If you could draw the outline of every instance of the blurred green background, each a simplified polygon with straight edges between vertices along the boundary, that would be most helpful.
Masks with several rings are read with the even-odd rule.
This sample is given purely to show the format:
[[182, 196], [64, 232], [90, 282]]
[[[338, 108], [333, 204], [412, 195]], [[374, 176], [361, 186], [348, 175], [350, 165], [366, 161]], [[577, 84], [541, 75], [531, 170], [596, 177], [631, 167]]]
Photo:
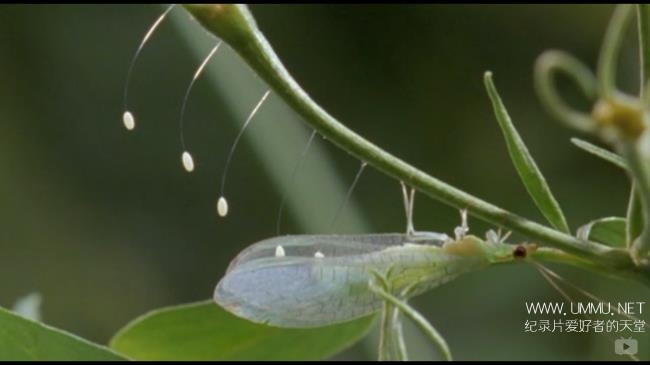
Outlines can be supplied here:
[[[360, 163], [319, 137], [292, 183], [288, 177], [311, 130], [274, 94], [256, 117], [234, 157], [226, 188], [232, 214], [219, 220], [214, 209], [226, 154], [244, 118], [265, 90], [264, 84], [226, 46], [221, 49], [191, 93], [187, 114], [186, 139], [195, 158], [196, 171], [189, 175], [181, 168], [178, 119], [182, 96], [198, 64], [216, 42], [180, 9], [154, 35], [135, 66], [129, 97], [129, 108], [135, 113], [137, 126], [131, 134], [122, 127], [122, 94], [129, 62], [147, 28], [164, 8], [155, 5], [29, 6], [0, 6], [0, 305], [10, 308], [16, 299], [36, 290], [43, 295], [43, 321], [104, 344], [125, 323], [150, 309], [209, 298], [230, 259], [250, 243], [274, 235], [277, 209], [284, 190], [289, 192], [281, 233], [404, 231], [404, 220], [398, 183], [368, 167], [335, 225], [330, 223]], [[272, 45], [294, 77], [326, 109], [356, 131], [401, 158], [443, 180], [516, 213], [543, 222], [512, 166], [481, 81], [484, 70], [493, 70], [496, 83], [517, 127], [547, 178], [573, 228], [601, 216], [624, 215], [629, 187], [625, 176], [615, 168], [576, 149], [568, 141], [575, 134], [556, 122], [543, 110], [533, 90], [532, 71], [535, 58], [547, 48], [566, 49], [593, 67], [612, 7], [604, 5], [448, 6], [304, 6], [252, 5], [251, 9]], [[456, 359], [617, 359], [612, 340], [618, 335], [524, 333], [524, 321], [554, 317], [526, 315], [524, 302], [564, 301], [531, 266], [513, 264], [464, 276], [413, 301], [447, 339]], [[557, 268], [568, 278], [609, 301], [650, 301], [650, 289], [569, 268]], [[418, 229], [450, 232], [460, 219], [456, 210], [420, 195], [414, 220]], [[633, 26], [620, 61], [619, 87], [637, 92], [638, 58]], [[435, 357], [435, 351], [410, 327], [407, 339], [415, 359]], [[373, 336], [335, 358], [374, 359], [375, 345]], [[588, 108], [571, 84], [563, 84], [567, 97]], [[650, 356], [649, 336], [638, 336], [642, 358]], [[489, 226], [471, 219], [471, 231], [482, 234]]]

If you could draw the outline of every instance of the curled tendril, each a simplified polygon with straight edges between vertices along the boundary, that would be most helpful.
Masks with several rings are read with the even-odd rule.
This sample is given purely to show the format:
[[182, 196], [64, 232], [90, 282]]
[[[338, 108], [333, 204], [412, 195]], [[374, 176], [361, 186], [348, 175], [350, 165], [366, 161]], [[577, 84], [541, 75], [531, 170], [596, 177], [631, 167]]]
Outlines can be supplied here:
[[[583, 93], [591, 101], [600, 100], [608, 104], [634, 104], [635, 99], [618, 90], [616, 86], [616, 73], [618, 57], [626, 30], [634, 13], [632, 5], [618, 5], [615, 10], [608, 27], [599, 56], [596, 76], [580, 61], [568, 53], [556, 50], [551, 50], [544, 53], [538, 58], [535, 68], [535, 84], [541, 101], [554, 117], [571, 127], [584, 132], [597, 132], [598, 124], [593, 119], [593, 115], [574, 109], [565, 103], [559, 95], [556, 89], [554, 74], [558, 72], [563, 72], [575, 81]], [[647, 96], [644, 101], [646, 105], [650, 104], [650, 98], [647, 91], [642, 93]]]
[[[638, 7], [641, 70], [641, 89], [638, 97], [625, 94], [616, 88], [616, 73], [619, 55], [625, 34], [634, 13], [634, 6], [629, 4], [617, 6], [607, 28], [598, 61], [596, 79], [586, 66], [570, 55], [559, 51], [550, 51], [540, 55], [535, 68], [535, 83], [540, 98], [547, 108], [557, 119], [578, 130], [597, 134], [605, 141], [621, 152], [633, 178], [633, 189], [630, 208], [634, 206], [638, 191], [643, 218], [638, 217], [639, 209], [628, 209], [628, 236], [633, 229], [635, 237], [628, 237], [628, 244], [631, 257], [637, 266], [645, 265], [650, 266], [650, 166], [650, 155], [645, 147], [650, 144], [648, 130], [650, 99], [650, 82], [646, 74], [649, 67], [644, 58], [648, 51], [645, 47], [650, 44], [647, 24], [643, 24], [644, 8]], [[560, 97], [555, 87], [553, 75], [557, 71], [562, 71], [572, 78], [591, 100], [596, 99], [590, 115], [572, 109]], [[643, 219], [643, 228], [629, 226]]]
[[540, 99], [544, 105], [554, 117], [569, 126], [584, 132], [595, 132], [596, 126], [593, 122], [590, 114], [574, 109], [564, 102], [557, 91], [554, 75], [557, 72], [562, 72], [575, 81], [583, 94], [591, 101], [595, 101], [597, 94], [597, 82], [595, 76], [587, 66], [576, 58], [565, 52], [557, 50], [550, 50], [543, 53], [538, 59], [535, 65], [534, 81]]

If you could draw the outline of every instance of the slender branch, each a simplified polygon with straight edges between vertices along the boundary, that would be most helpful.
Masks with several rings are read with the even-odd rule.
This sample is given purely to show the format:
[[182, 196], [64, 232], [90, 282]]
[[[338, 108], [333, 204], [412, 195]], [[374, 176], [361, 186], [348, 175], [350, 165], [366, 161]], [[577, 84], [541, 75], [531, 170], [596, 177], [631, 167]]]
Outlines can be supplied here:
[[387, 301], [384, 301], [381, 316], [380, 331], [379, 352], [378, 361], [407, 361], [408, 357], [404, 342], [401, 319], [399, 318], [400, 310], [395, 305]]
[[392, 360], [392, 354], [391, 341], [389, 340], [391, 332], [390, 319], [390, 314], [392, 305], [384, 301], [382, 308], [381, 314], [380, 329], [379, 346], [378, 353], [378, 361], [388, 361]]
[[243, 5], [200, 5], [185, 5], [186, 9], [209, 31], [225, 41], [297, 112], [301, 115], [308, 124], [329, 140], [347, 152], [392, 177], [408, 184], [426, 195], [458, 208], [465, 208], [475, 216], [493, 224], [521, 233], [542, 244], [558, 248], [574, 254], [582, 256], [606, 266], [621, 268], [631, 268], [633, 264], [629, 255], [609, 247], [592, 242], [584, 241], [521, 217], [455, 188], [425, 173], [383, 150], [343, 125], [319, 106], [297, 83], [287, 71], [264, 36], [259, 30], [248, 8]]
[[[648, 259], [650, 252], [650, 171], [648, 164], [647, 156], [644, 156], [639, 150], [641, 147], [638, 142], [633, 143], [628, 143], [623, 146], [625, 150], [631, 172], [635, 179], [634, 186], [634, 190], [638, 193], [640, 197], [644, 227], [640, 236], [633, 240], [630, 250], [631, 255], [634, 261], [640, 265], [650, 265], [650, 259]], [[629, 225], [635, 222], [628, 222]]]
[[439, 332], [418, 312], [411, 307], [405, 302], [392, 295], [379, 286], [371, 282], [369, 285], [369, 289], [383, 299], [396, 307], [416, 324], [423, 332], [438, 348], [445, 360], [450, 361], [452, 360], [452, 356], [448, 344]]
[[391, 314], [393, 317], [395, 336], [395, 345], [399, 359], [403, 361], [408, 361], [408, 352], [406, 346], [401, 316], [400, 317], [401, 312], [398, 307], [394, 307]]
[[[640, 201], [641, 209], [636, 210], [640, 211], [643, 217], [644, 227], [640, 236], [633, 241], [630, 248], [633, 259], [638, 263], [643, 263], [648, 264], [650, 253], [650, 234], [648, 230], [650, 229], [650, 195], [650, 185], [648, 178], [647, 156], [643, 156], [640, 152], [636, 151], [632, 156], [632, 170], [640, 181], [634, 183], [631, 198], [632, 203], [636, 197], [636, 190], [641, 197]], [[646, 4], [638, 4], [636, 7], [637, 13], [639, 48], [640, 66], [641, 64], [640, 77], [640, 100], [644, 101], [644, 109], [648, 108], [647, 102], [649, 97], [647, 88], [650, 75], [650, 6]], [[636, 222], [629, 221], [630, 225]], [[635, 212], [634, 210], [630, 210], [631, 214]], [[632, 146], [638, 148], [641, 146]]]
[[645, 224], [643, 214], [640, 197], [635, 182], [632, 182], [630, 189], [630, 195], [627, 210], [626, 241], [627, 247], [631, 248], [634, 241], [642, 232]]

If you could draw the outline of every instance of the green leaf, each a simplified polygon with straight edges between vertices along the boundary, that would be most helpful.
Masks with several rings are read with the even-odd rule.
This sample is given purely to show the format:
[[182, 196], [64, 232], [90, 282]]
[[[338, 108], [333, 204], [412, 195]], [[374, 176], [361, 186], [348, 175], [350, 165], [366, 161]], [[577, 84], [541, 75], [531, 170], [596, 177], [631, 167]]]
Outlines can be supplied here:
[[38, 361], [56, 361], [67, 360], [72, 361], [91, 360], [127, 360], [108, 349], [71, 334], [28, 319], [0, 307], [0, 361], [25, 361], [29, 360]]
[[130, 323], [111, 339], [110, 347], [136, 360], [318, 360], [328, 358], [361, 339], [370, 329], [374, 321], [374, 316], [332, 326], [309, 329], [285, 329], [253, 323], [230, 314], [212, 301], [194, 303], [165, 308], [148, 313]]
[[626, 237], [626, 219], [619, 217], [608, 217], [595, 220], [579, 228], [577, 235], [579, 238], [597, 242], [613, 247], [620, 248], [625, 248], [627, 244]]
[[511, 159], [525, 187], [539, 209], [553, 227], [566, 233], [570, 232], [568, 225], [560, 207], [553, 195], [546, 181], [529, 152], [523, 141], [516, 130], [506, 109], [494, 85], [491, 72], [486, 72], [484, 78], [485, 85], [493, 106], [496, 118], [503, 133]]
[[583, 140], [576, 138], [572, 138], [571, 141], [574, 145], [580, 148], [585, 151], [603, 159], [621, 168], [627, 172], [629, 168], [624, 158], [619, 155], [602, 148]]

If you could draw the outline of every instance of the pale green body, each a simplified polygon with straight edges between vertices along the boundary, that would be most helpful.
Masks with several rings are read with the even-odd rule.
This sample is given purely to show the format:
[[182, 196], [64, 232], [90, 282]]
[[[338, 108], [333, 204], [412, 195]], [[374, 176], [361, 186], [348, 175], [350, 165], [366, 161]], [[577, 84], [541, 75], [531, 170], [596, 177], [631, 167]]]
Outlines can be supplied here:
[[[472, 236], [451, 243], [412, 244], [405, 234], [343, 235], [305, 235], [276, 237], [259, 242], [247, 248], [234, 259], [214, 293], [215, 301], [236, 315], [252, 321], [282, 327], [317, 327], [347, 321], [370, 314], [381, 309], [383, 301], [368, 289], [371, 269], [386, 275], [394, 295], [399, 296], [409, 287], [409, 297], [445, 283], [466, 272], [480, 269], [497, 262], [511, 261], [513, 246], [500, 243], [484, 242]], [[285, 256], [277, 257], [275, 253], [278, 246], [282, 246]], [[322, 253], [324, 257], [313, 257], [316, 252]]]

